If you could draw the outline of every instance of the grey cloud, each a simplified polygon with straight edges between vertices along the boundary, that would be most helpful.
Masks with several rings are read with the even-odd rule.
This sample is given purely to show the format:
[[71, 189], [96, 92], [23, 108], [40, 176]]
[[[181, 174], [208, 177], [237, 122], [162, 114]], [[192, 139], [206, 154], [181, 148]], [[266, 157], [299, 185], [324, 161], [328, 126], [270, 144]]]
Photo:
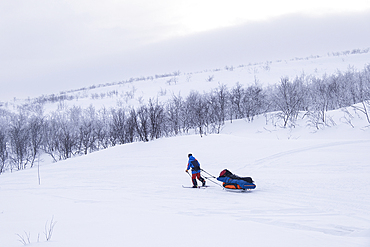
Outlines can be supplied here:
[[[179, 70], [184, 72], [215, 68], [231, 65], [247, 64], [252, 62], [310, 56], [351, 49], [370, 47], [370, 11], [360, 13], [332, 15], [318, 17], [312, 17], [297, 15], [288, 15], [262, 22], [247, 23], [243, 25], [215, 30], [192, 35], [174, 38], [151, 45], [140, 44], [142, 39], [151, 39], [154, 35], [142, 33], [136, 34], [131, 30], [126, 30], [118, 28], [100, 30], [92, 28], [87, 17], [80, 16], [83, 20], [76, 20], [73, 16], [63, 24], [52, 18], [49, 22], [40, 21], [35, 28], [29, 31], [25, 28], [17, 28], [11, 39], [0, 40], [1, 47], [10, 46], [9, 50], [2, 49], [0, 61], [0, 83], [10, 88], [6, 95], [11, 94], [18, 97], [36, 96], [47, 93], [56, 93], [60, 91], [87, 86], [94, 84], [123, 80], [133, 77], [143, 76], [171, 72]], [[1, 24], [0, 31], [12, 33], [12, 27]]]

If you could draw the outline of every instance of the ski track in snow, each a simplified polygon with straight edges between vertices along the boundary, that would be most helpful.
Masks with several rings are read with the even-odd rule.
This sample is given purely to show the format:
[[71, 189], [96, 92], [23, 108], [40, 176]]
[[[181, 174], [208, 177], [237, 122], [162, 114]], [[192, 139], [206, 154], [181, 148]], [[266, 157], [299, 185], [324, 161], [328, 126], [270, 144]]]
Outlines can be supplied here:
[[[267, 210], [269, 211], [259, 210], [254, 211], [254, 214], [261, 214], [261, 217], [248, 217], [249, 220], [296, 229], [321, 232], [327, 234], [342, 236], [350, 234], [356, 231], [361, 231], [366, 230], [366, 228], [356, 227], [337, 224], [313, 227], [304, 223], [307, 222], [314, 221], [314, 217], [327, 218], [329, 222], [331, 218], [340, 217], [340, 213], [331, 210], [328, 212], [324, 212], [316, 208], [315, 205], [326, 204], [333, 208], [339, 201], [323, 196], [316, 198], [321, 203], [315, 202], [315, 196], [309, 191], [303, 191], [301, 187], [296, 189], [289, 187], [289, 194], [284, 197], [279, 193], [278, 196], [269, 195], [268, 199], [262, 198], [270, 203], [277, 202], [281, 205], [294, 208], [286, 210], [288, 209]], [[331, 147], [352, 145], [359, 144], [365, 144], [370, 142], [369, 140], [358, 140], [354, 141], [338, 141], [301, 148], [294, 149], [278, 153], [256, 160], [252, 163], [234, 170], [242, 170], [249, 166], [255, 167], [249, 171], [255, 171], [263, 167], [268, 165], [276, 159], [282, 158], [286, 156], [296, 155], [300, 153], [309, 152], [313, 150], [331, 148]], [[364, 215], [366, 215], [370, 207], [359, 208], [357, 204], [350, 201], [343, 201], [341, 206], [353, 212], [359, 212]], [[370, 224], [370, 217], [359, 217], [355, 215], [347, 215], [347, 217]], [[312, 209], [302, 208], [295, 208], [296, 205], [303, 204], [312, 204]], [[294, 203], [286, 200], [290, 193], [294, 194]], [[304, 220], [308, 215], [312, 220]], [[290, 220], [297, 221], [295, 222], [290, 222]], [[347, 221], [343, 218], [343, 222]], [[268, 162], [269, 164], [264, 164]]]
[[344, 141], [334, 142], [326, 144], [321, 144], [308, 147], [300, 148], [295, 149], [277, 153], [260, 159], [256, 160], [252, 163], [236, 169], [234, 170], [236, 171], [244, 169], [248, 166], [252, 165], [256, 166], [257, 165], [261, 166], [260, 165], [268, 161], [270, 161], [274, 159], [280, 158], [287, 155], [297, 154], [298, 153], [310, 151], [312, 150], [325, 148], [337, 146], [348, 145], [360, 143], [370, 143], [370, 140], [358, 140], [354, 141]]

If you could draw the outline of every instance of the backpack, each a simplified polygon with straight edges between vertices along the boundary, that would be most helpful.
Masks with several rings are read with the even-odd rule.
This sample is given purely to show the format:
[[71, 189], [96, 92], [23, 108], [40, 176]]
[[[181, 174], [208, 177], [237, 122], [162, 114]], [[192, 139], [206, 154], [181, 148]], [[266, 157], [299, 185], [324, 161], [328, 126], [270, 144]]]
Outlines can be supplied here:
[[192, 170], [199, 171], [200, 170], [200, 166], [198, 161], [196, 159], [192, 161], [191, 160], [192, 167], [193, 165]]
[[245, 181], [249, 183], [254, 183], [253, 179], [250, 177], [240, 177], [232, 173], [227, 169], [224, 169], [222, 172], [221, 170], [220, 177], [228, 177], [232, 179], [237, 179]]

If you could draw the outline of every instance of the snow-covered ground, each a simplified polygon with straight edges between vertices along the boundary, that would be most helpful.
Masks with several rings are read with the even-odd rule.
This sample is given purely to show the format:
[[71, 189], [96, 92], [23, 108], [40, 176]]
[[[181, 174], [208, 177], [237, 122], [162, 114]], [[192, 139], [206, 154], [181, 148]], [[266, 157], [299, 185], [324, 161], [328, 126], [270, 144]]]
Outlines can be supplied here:
[[[61, 247], [102, 246], [207, 246], [306, 247], [318, 246], [333, 247], [370, 247], [370, 165], [370, 129], [365, 117], [349, 108], [349, 112], [340, 109], [326, 114], [336, 125], [318, 130], [307, 126], [307, 119], [298, 120], [295, 128], [280, 128], [270, 115], [260, 115], [251, 124], [242, 119], [226, 124], [219, 135], [198, 136], [193, 134], [160, 139], [147, 143], [132, 143], [55, 163], [49, 163], [46, 156], [40, 166], [40, 185], [38, 178], [38, 167], [0, 175], [0, 247], [34, 246]], [[275, 84], [283, 75], [293, 78], [302, 74], [320, 76], [346, 70], [351, 66], [360, 71], [370, 60], [370, 52], [363, 53], [315, 56], [304, 59], [265, 62], [191, 73], [182, 72], [177, 75], [130, 82], [66, 93], [75, 96], [74, 100], [45, 105], [46, 112], [52, 111], [63, 105], [87, 107], [91, 104], [97, 107], [135, 106], [154, 97], [164, 101], [174, 94], [186, 97], [191, 90], [208, 92], [220, 84], [224, 84], [231, 88], [238, 82], [243, 85], [251, 85], [256, 81], [264, 86]], [[211, 187], [204, 189], [184, 189], [181, 185], [192, 185], [189, 176], [184, 172], [189, 151], [199, 160], [203, 169], [216, 177], [224, 167], [241, 176], [250, 176], [256, 181], [257, 189], [246, 193], [225, 192], [218, 182], [207, 181]], [[6, 109], [15, 110], [17, 105], [29, 102], [22, 100], [2, 104]], [[45, 240], [48, 230], [53, 230], [50, 241]]]
[[[55, 103], [48, 103], [44, 105], [46, 112], [50, 111], [54, 111], [62, 106], [79, 106], [86, 108], [92, 105], [99, 109], [103, 107], [108, 109], [112, 107], [122, 107], [137, 106], [141, 104], [146, 104], [151, 97], [163, 102], [175, 95], [185, 97], [193, 90], [200, 92], [209, 92], [220, 85], [225, 85], [230, 89], [238, 83], [244, 86], [252, 85], [256, 82], [260, 85], [264, 87], [278, 83], [281, 77], [287, 76], [291, 79], [301, 75], [321, 77], [325, 74], [330, 75], [337, 73], [339, 71], [343, 73], [350, 69], [359, 71], [364, 69], [365, 66], [370, 63], [370, 48], [352, 50], [351, 51], [314, 55], [303, 58], [292, 58], [288, 60], [264, 61], [259, 61], [242, 65], [235, 64], [226, 66], [222, 68], [213, 68], [208, 70], [187, 72], [185, 71], [177, 71], [166, 74], [138, 76], [137, 78], [122, 78], [124, 81], [107, 83], [100, 85], [92, 85], [82, 90], [68, 88], [65, 92], [56, 92], [55, 96], [65, 95], [63, 96], [73, 97], [73, 100], [65, 100], [63, 104]], [[0, 104], [7, 109], [14, 110], [19, 105], [32, 102], [32, 100], [19, 99], [14, 101]]]
[[[225, 124], [221, 134], [204, 136], [190, 135], [160, 139], [146, 143], [132, 143], [55, 163], [40, 165], [41, 184], [39, 185], [37, 167], [13, 173], [5, 173], [0, 176], [0, 246], [9, 247], [23, 246], [22, 241], [29, 246], [63, 247], [100, 246], [207, 246], [310, 247], [314, 246], [337, 247], [370, 247], [370, 165], [370, 130], [364, 116], [353, 114], [352, 125], [343, 121], [344, 111], [338, 110], [328, 113], [337, 124], [318, 131], [307, 127], [305, 120], [299, 120], [295, 129], [284, 129], [267, 124], [265, 116], [260, 116], [252, 123], [240, 120]], [[188, 152], [192, 152], [200, 162], [203, 169], [216, 176], [224, 167], [241, 176], [251, 176], [256, 182], [257, 188], [251, 192], [237, 193], [224, 191], [220, 185], [207, 181], [211, 187], [204, 189], [184, 189], [181, 185], [191, 185], [190, 177], [185, 173]], [[50, 222], [55, 223], [51, 240], [46, 242], [44, 233], [51, 229]]]

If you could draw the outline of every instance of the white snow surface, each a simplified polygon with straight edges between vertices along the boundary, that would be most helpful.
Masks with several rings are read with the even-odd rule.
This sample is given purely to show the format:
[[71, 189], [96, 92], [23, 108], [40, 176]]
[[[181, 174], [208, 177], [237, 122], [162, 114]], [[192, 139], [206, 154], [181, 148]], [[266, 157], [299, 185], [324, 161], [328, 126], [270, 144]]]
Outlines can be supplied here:
[[[190, 72], [178, 71], [170, 72], [166, 74], [140, 76], [118, 82], [103, 83], [99, 85], [94, 85], [81, 89], [77, 89], [56, 93], [55, 96], [65, 95], [66, 96], [73, 96], [74, 100], [66, 100], [61, 103], [44, 103], [45, 113], [66, 107], [79, 106], [83, 108], [87, 108], [91, 105], [99, 109], [103, 107], [108, 109], [112, 107], [136, 107], [142, 104], [146, 104], [149, 99], [154, 99], [164, 103], [175, 95], [185, 97], [192, 91], [205, 92], [207, 93], [223, 84], [230, 89], [238, 83], [244, 86], [249, 86], [257, 83], [263, 87], [278, 84], [281, 78], [287, 76], [292, 80], [303, 75], [308, 76], [313, 76], [321, 78], [324, 74], [331, 75], [339, 72], [344, 73], [350, 69], [356, 71], [362, 71], [370, 62], [370, 47], [363, 49], [354, 49], [361, 52], [347, 51], [317, 55], [313, 55], [303, 58], [293, 58], [288, 60], [262, 61], [241, 65], [229, 65], [222, 68], [217, 68], [201, 71]], [[17, 99], [11, 102], [0, 102], [0, 106], [12, 111], [20, 105], [32, 103], [32, 99], [23, 100]]]
[[[226, 123], [220, 134], [202, 136], [192, 134], [160, 139], [146, 143], [131, 143], [51, 164], [46, 156], [40, 166], [40, 185], [38, 179], [38, 167], [0, 175], [0, 247], [19, 247], [24, 245], [41, 247], [150, 246], [232, 246], [279, 247], [370, 247], [370, 128], [364, 116], [348, 107], [349, 113], [341, 109], [327, 113], [336, 125], [318, 130], [307, 126], [307, 119], [300, 119], [294, 128], [281, 128], [269, 115], [259, 116], [251, 123], [241, 120]], [[184, 98], [191, 90], [206, 91], [226, 83], [230, 89], [237, 81], [244, 85], [253, 84], [256, 79], [264, 86], [277, 83], [281, 76], [298, 77], [302, 72], [318, 76], [334, 73], [337, 69], [344, 71], [351, 65], [360, 71], [369, 61], [370, 53], [343, 56], [329, 56], [258, 64], [197, 73], [182, 73], [178, 76], [141, 81], [87, 90], [76, 94], [104, 93], [113, 90], [119, 90], [119, 97], [109, 97], [99, 100], [92, 100], [88, 97], [66, 102], [68, 106], [77, 105], [84, 107], [91, 105], [110, 107], [120, 105], [136, 105], [140, 99], [145, 101], [162, 90], [159, 100], [163, 100], [180, 92]], [[256, 181], [257, 189], [244, 193], [226, 192], [215, 179], [207, 180], [209, 187], [205, 189], [183, 189], [182, 185], [191, 185], [191, 180], [185, 172], [189, 151], [199, 160], [203, 169], [214, 176], [226, 168], [240, 176], [250, 176]], [[55, 223], [51, 239], [46, 242], [44, 233], [50, 230], [51, 221]], [[62, 104], [45, 105], [47, 111], [53, 111]], [[125, 92], [135, 91], [134, 99], [124, 98]], [[207, 81], [208, 76], [214, 76], [213, 81]]]
[[[344, 111], [338, 110], [329, 113], [338, 125], [315, 131], [307, 127], [304, 120], [298, 121], [295, 128], [285, 129], [267, 124], [265, 116], [260, 116], [251, 123], [241, 120], [226, 123], [221, 134], [214, 134], [201, 137], [193, 134], [160, 139], [146, 143], [140, 142], [118, 146], [101, 151], [55, 163], [44, 162], [40, 167], [41, 184], [38, 183], [37, 167], [13, 173], [5, 173], [0, 176], [0, 247], [23, 247], [21, 238], [25, 239], [28, 246], [67, 247], [96, 246], [238, 246], [310, 247], [314, 246], [339, 247], [370, 247], [370, 165], [370, 130], [364, 117], [355, 114], [351, 125], [340, 121]], [[190, 177], [185, 173], [189, 151], [199, 160], [203, 169], [216, 177], [224, 167], [241, 176], [251, 176], [258, 187], [253, 191], [242, 193], [226, 192], [220, 185], [207, 180], [209, 187], [205, 189], [184, 189], [181, 185], [191, 185]], [[55, 223], [51, 240], [46, 242], [44, 232], [50, 229], [51, 219]]]

